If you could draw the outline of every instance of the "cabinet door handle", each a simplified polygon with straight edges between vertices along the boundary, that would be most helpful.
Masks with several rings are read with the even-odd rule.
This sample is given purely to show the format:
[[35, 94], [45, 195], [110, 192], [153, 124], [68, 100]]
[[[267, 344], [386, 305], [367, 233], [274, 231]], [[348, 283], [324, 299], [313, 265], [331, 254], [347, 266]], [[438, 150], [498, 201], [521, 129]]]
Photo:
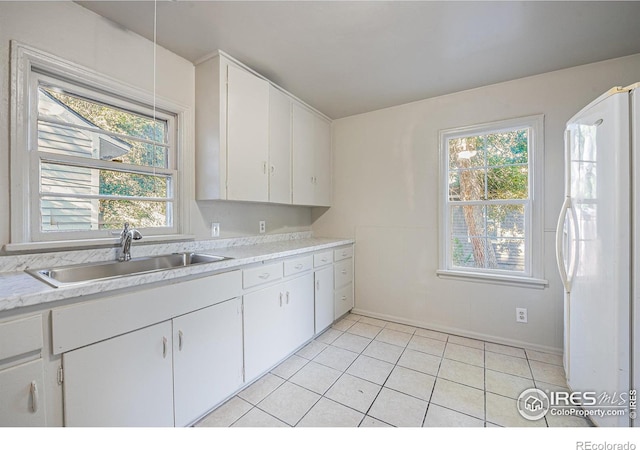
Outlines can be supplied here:
[[283, 303], [283, 294], [282, 291], [279, 295], [279, 299], [280, 307], [282, 307]]
[[163, 348], [163, 359], [166, 358], [168, 348], [168, 342], [167, 338], [163, 336], [162, 340]]
[[320, 280], [317, 280], [316, 283], [316, 288], [319, 292], [320, 288]]
[[271, 173], [274, 173], [275, 169], [275, 166], [273, 165], [271, 165]]
[[342, 301], [346, 301], [347, 297], [346, 296], [342, 296], [341, 299]]
[[286, 293], [286, 304], [289, 304], [290, 294], [288, 290]]
[[178, 340], [179, 346], [178, 344], [179, 350], [180, 351], [181, 351], [183, 347], [183, 333], [180, 329], [178, 332]]
[[303, 268], [303, 264], [297, 264], [294, 268], [297, 270], [299, 270]]
[[32, 381], [30, 385], [31, 405], [31, 409], [33, 413], [37, 412], [38, 408], [38, 401], [39, 399], [37, 386], [36, 381]]
[[259, 278], [266, 280], [267, 279], [270, 277], [270, 273], [266, 272], [267, 273], [264, 273], [260, 275], [259, 274]]
[[266, 174], [267, 174], [267, 162], [265, 161], [263, 161], [263, 173]]
[[341, 272], [341, 274], [345, 275], [347, 274], [347, 270], [346, 269], [342, 269]]

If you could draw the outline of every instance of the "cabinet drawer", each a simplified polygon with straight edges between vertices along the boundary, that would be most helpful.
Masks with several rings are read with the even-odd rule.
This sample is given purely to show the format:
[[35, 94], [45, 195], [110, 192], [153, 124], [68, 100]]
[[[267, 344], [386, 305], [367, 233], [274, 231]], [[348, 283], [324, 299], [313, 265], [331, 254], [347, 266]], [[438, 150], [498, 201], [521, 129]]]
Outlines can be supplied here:
[[353, 256], [353, 246], [348, 246], [350, 247], [339, 248], [341, 249], [334, 250], [334, 261], [340, 261], [348, 258], [352, 258]]
[[0, 323], [0, 360], [18, 356], [33, 351], [40, 350], [43, 346], [42, 321], [41, 315], [36, 315], [26, 318]]
[[276, 263], [274, 264], [270, 264], [243, 270], [243, 288], [247, 289], [248, 288], [272, 281], [280, 279], [283, 277], [283, 267], [282, 263]]
[[334, 298], [334, 303], [335, 319], [337, 319], [345, 314], [349, 311], [354, 308], [353, 293], [353, 289], [351, 284], [350, 284], [340, 289], [335, 291]]
[[0, 371], [0, 412], [0, 427], [11, 427], [34, 426], [41, 427], [46, 425], [45, 412], [45, 400], [43, 366], [42, 358], [34, 361]]
[[318, 253], [313, 256], [314, 262], [314, 267], [318, 267], [323, 266], [329, 264], [333, 262], [333, 251], [329, 250], [321, 253]]
[[313, 256], [311, 255], [302, 257], [296, 258], [284, 261], [284, 275], [285, 277], [310, 270], [313, 266]]
[[353, 273], [352, 260], [348, 259], [334, 265], [334, 272], [335, 288], [337, 289], [350, 283], [353, 281]]

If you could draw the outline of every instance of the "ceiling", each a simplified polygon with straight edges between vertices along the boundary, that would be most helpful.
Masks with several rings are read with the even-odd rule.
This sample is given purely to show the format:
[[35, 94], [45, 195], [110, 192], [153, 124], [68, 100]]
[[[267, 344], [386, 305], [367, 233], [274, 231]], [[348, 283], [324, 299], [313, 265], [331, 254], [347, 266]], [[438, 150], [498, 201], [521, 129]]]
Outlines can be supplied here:
[[[640, 1], [545, 2], [369, 1], [179, 1], [157, 2], [157, 43], [193, 63], [220, 48], [332, 118], [342, 117], [481, 86], [640, 52]], [[81, 5], [149, 39], [153, 39], [153, 1], [78, 1]]]

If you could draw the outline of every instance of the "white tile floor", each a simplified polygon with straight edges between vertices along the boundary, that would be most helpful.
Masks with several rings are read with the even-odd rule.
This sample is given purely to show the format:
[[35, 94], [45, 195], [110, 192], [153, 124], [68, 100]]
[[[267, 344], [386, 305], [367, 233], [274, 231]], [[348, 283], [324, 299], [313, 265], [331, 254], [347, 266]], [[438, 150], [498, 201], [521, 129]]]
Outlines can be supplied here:
[[516, 409], [516, 399], [523, 390], [532, 387], [548, 390], [566, 389], [561, 356], [461, 337], [357, 315], [350, 314], [271, 371], [201, 420], [196, 426], [242, 427], [434, 427], [591, 426], [588, 421], [580, 417], [549, 416], [534, 422], [523, 419]]

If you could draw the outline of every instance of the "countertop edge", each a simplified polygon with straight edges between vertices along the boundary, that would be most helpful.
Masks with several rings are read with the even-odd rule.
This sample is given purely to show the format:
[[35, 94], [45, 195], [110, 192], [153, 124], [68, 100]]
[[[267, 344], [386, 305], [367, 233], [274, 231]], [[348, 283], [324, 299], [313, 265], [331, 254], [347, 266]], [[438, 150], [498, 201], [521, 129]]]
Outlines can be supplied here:
[[258, 244], [222, 248], [201, 252], [233, 257], [232, 259], [211, 263], [123, 277], [116, 279], [97, 281], [88, 284], [74, 285], [56, 288], [47, 285], [24, 272], [4, 273], [0, 278], [0, 283], [5, 284], [5, 288], [16, 292], [0, 296], [0, 314], [25, 307], [43, 305], [59, 301], [76, 298], [80, 300], [85, 296], [110, 292], [133, 287], [152, 285], [156, 283], [190, 278], [232, 270], [243, 266], [341, 246], [355, 244], [354, 239], [313, 238], [283, 241], [274, 244], [279, 247], [291, 247], [273, 251], [274, 243]]

